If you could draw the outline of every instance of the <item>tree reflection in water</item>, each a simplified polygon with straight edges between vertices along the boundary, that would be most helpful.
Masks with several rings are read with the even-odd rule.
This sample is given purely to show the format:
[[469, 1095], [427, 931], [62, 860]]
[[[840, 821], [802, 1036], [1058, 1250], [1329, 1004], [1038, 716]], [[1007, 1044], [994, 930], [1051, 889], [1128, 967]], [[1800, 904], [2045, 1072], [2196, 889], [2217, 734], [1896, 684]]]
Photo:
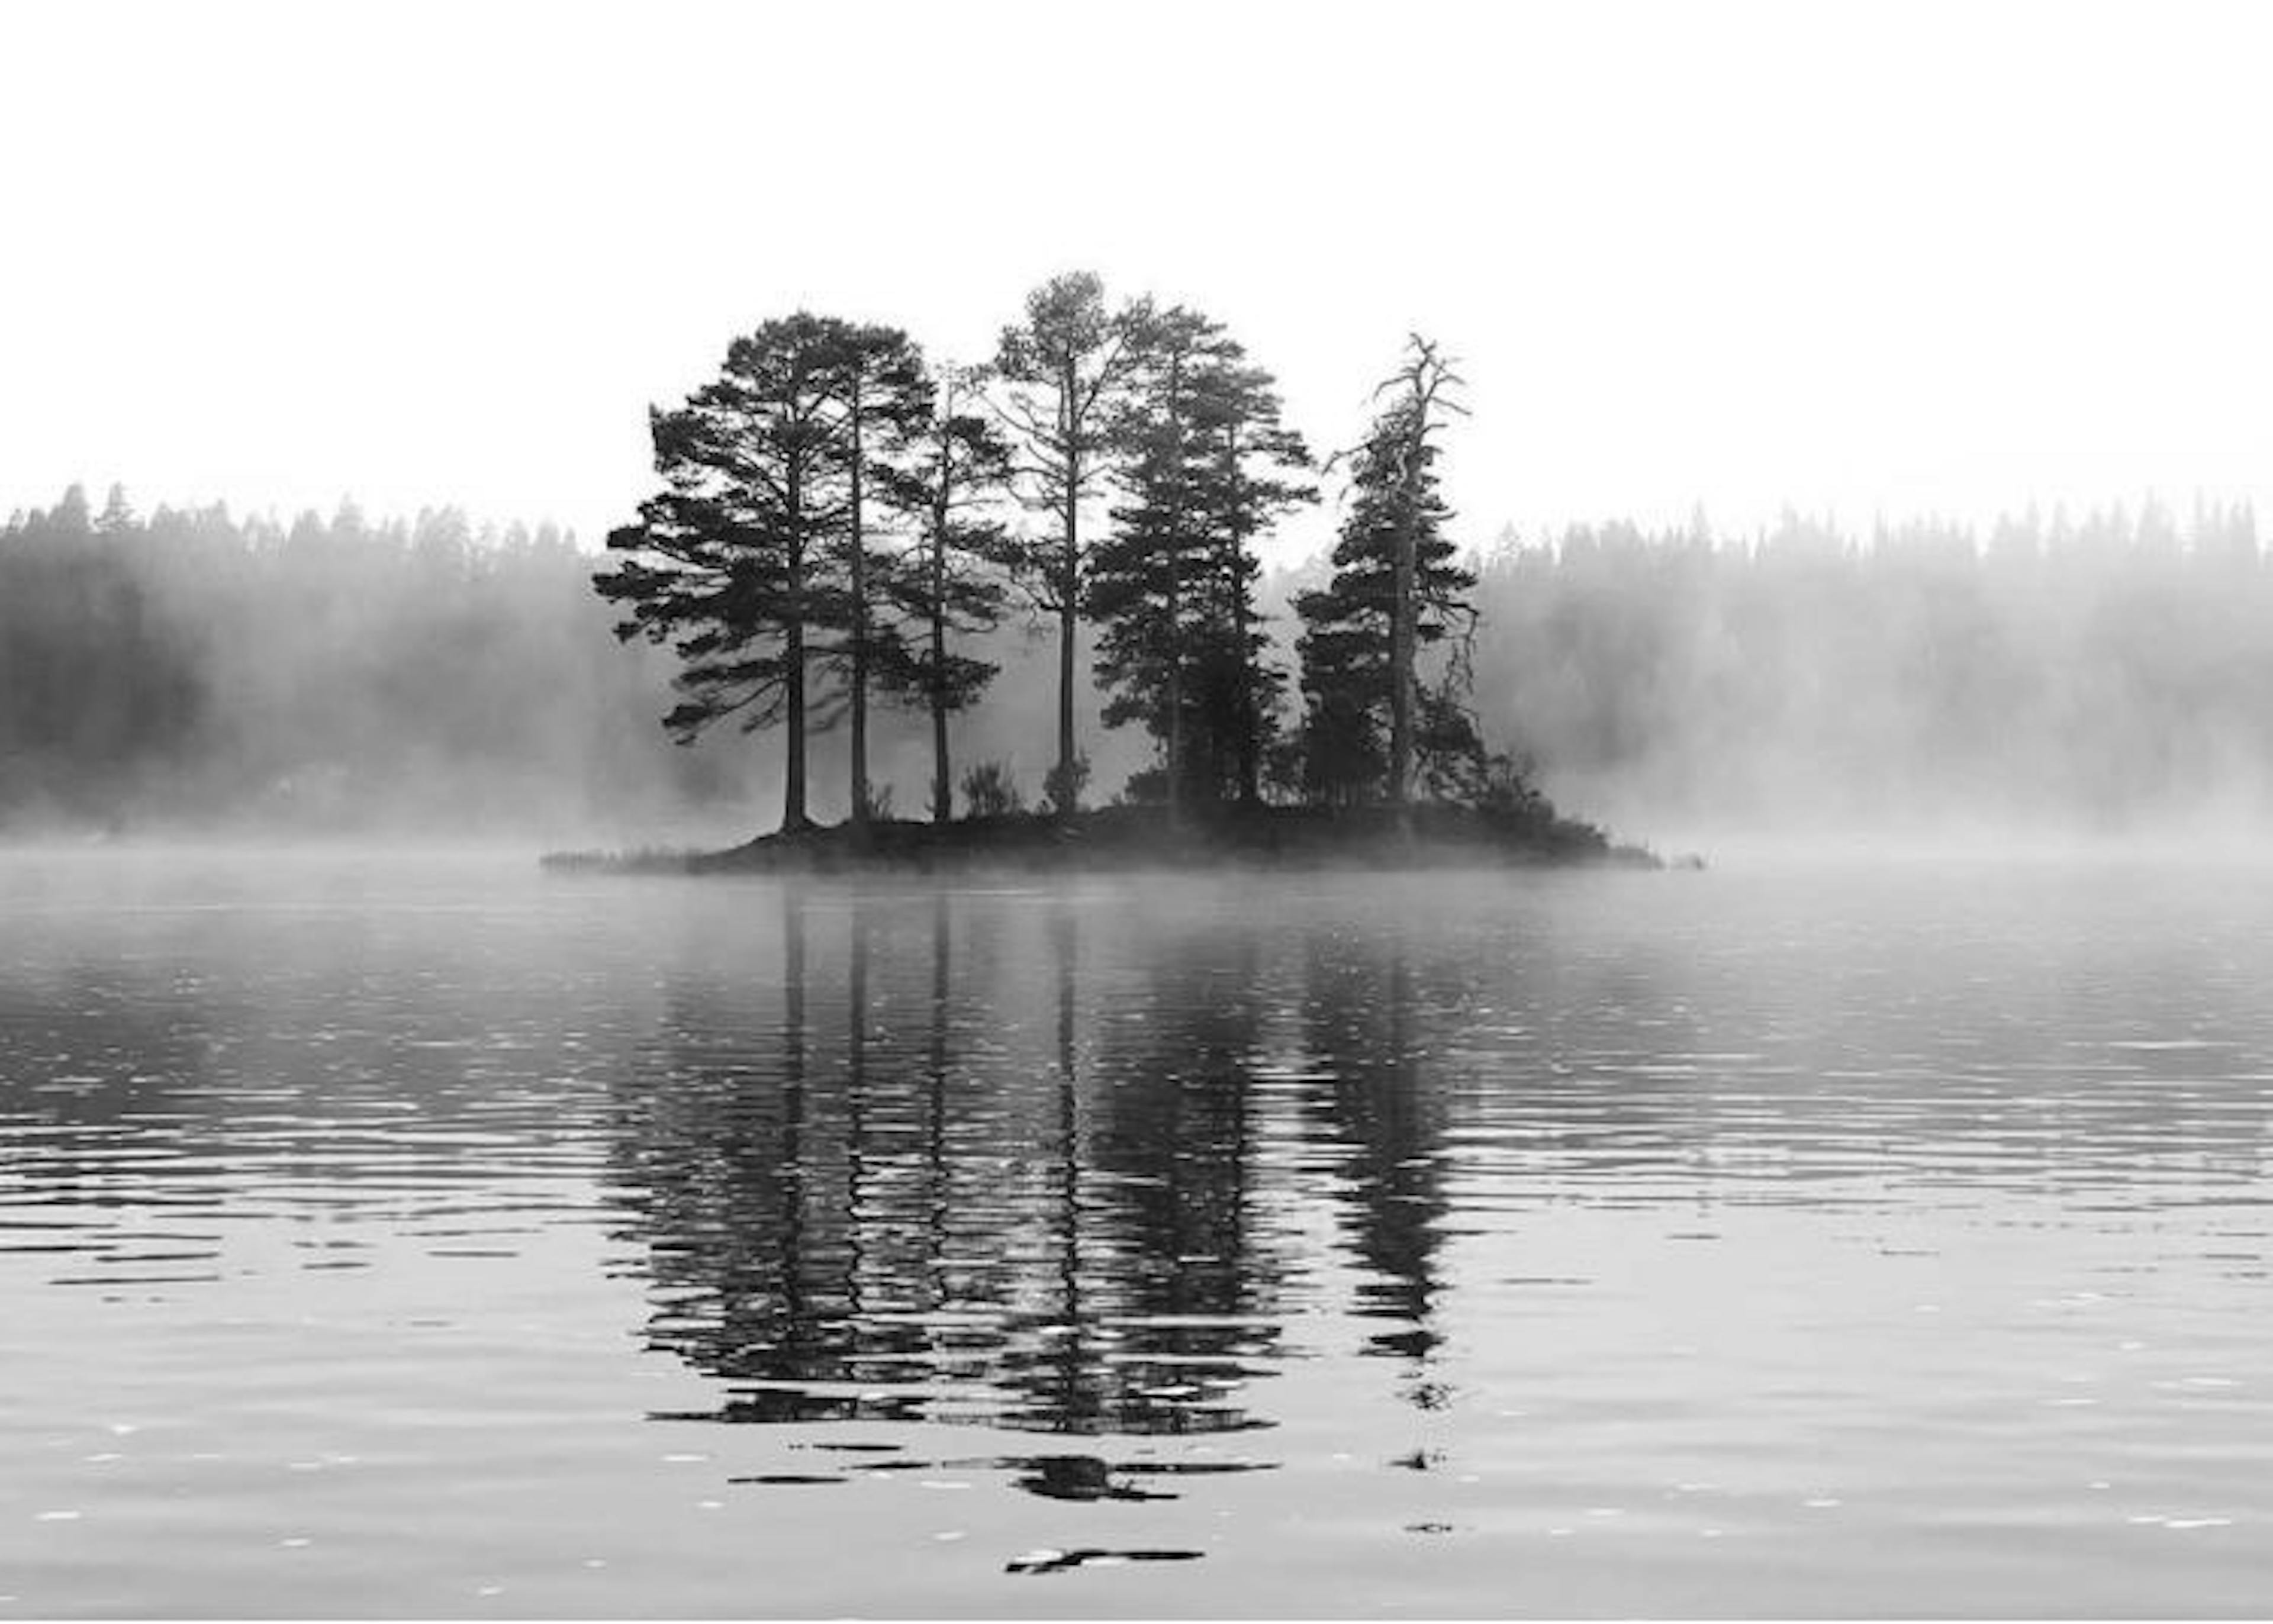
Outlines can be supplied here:
[[[1459, 1001], [1421, 999], [1403, 945], [1208, 916], [1139, 929], [1078, 899], [920, 898], [784, 887], [780, 893], [779, 977], [689, 972], [671, 981], [663, 1024], [618, 1089], [614, 1171], [653, 1278], [649, 1341], [721, 1382], [714, 1419], [762, 1422], [930, 1421], [1079, 1436], [1228, 1433], [1272, 1424], [1259, 1405], [1298, 1311], [1290, 1283], [1321, 1266], [1299, 1216], [1327, 1201], [1362, 1284], [1333, 1311], [1383, 1321], [1365, 1350], [1406, 1362], [1407, 1396], [1430, 1404], [1445, 1099], [1422, 1074], [1428, 1021], [1459, 1017]], [[1062, 1499], [1145, 1499], [1162, 1464], [1056, 1452], [1003, 1462], [1032, 1493]]]

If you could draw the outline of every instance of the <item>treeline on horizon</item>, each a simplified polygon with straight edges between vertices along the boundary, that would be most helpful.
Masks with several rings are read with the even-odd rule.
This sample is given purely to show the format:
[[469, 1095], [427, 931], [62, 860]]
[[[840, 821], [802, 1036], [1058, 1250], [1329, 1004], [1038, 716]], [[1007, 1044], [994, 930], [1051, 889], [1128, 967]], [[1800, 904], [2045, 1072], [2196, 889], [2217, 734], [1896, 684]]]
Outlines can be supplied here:
[[2196, 502], [2184, 517], [2153, 499], [2075, 514], [2032, 507], [1984, 528], [1932, 519], [1882, 523], [1865, 537], [1794, 513], [1749, 537], [1715, 536], [1703, 520], [1655, 532], [1626, 523], [1568, 528], [1549, 545], [1504, 538], [1483, 562], [1478, 595], [1496, 632], [1476, 653], [1478, 705], [1546, 769], [1557, 791], [1603, 817], [1681, 820], [1723, 828], [2062, 827], [2089, 833], [2262, 819], [2273, 812], [2273, 583], [2249, 505]]
[[27, 832], [181, 830], [225, 824], [320, 833], [422, 826], [441, 831], [536, 827], [609, 805], [652, 811], [738, 788], [718, 761], [673, 750], [653, 736], [651, 692], [664, 674], [610, 645], [584, 581], [591, 560], [554, 526], [476, 527], [452, 507], [373, 522], [349, 502], [330, 518], [235, 518], [221, 505], [138, 512], [116, 485], [98, 511], [76, 485], [52, 508], [13, 514], [0, 535], [0, 826]]
[[[1801, 516], [1748, 536], [1612, 524], [1497, 542], [1467, 555], [1484, 629], [1474, 646], [1474, 707], [1487, 736], [1531, 758], [1540, 783], [1568, 809], [1644, 836], [1674, 819], [1768, 827], [1954, 820], [2136, 825], [2224, 805], [2256, 813], [2273, 804], [2273, 583], [2247, 507], [2148, 505], [2082, 514], [2024, 514], [1984, 528], [1906, 522], [1859, 536]], [[406, 520], [235, 517], [220, 508], [134, 510], [121, 492], [97, 506], [78, 490], [0, 527], [0, 826], [19, 833], [240, 825], [313, 832], [398, 827], [609, 834], [742, 828], [782, 788], [771, 750], [729, 738], [679, 750], [656, 727], [673, 666], [661, 650], [617, 647], [589, 580], [598, 560], [555, 529], [476, 527], [452, 509]], [[974, 646], [1002, 668], [985, 705], [957, 719], [961, 758], [994, 766], [1038, 800], [1056, 712], [1056, 647], [1016, 615]], [[919, 811], [932, 766], [922, 715], [893, 707], [877, 718], [875, 780]], [[1158, 760], [1141, 731], [1101, 730], [1093, 693], [1083, 700], [1102, 799]], [[1254, 604], [1283, 662], [1294, 638], [1293, 601], [1327, 579], [1324, 560], [1259, 578]], [[823, 753], [821, 777], [841, 780], [841, 755]]]

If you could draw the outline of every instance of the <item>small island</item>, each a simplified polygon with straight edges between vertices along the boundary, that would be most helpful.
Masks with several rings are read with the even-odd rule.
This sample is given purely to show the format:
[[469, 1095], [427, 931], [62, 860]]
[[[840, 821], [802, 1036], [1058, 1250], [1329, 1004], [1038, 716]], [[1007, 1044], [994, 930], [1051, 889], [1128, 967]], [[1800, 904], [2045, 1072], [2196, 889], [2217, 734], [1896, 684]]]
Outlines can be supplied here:
[[[851, 872], [871, 868], [1360, 867], [1576, 864], [1660, 867], [1655, 857], [1558, 813], [1533, 784], [1528, 764], [1486, 745], [1472, 700], [1477, 575], [1461, 562], [1439, 484], [1443, 431], [1464, 413], [1462, 378], [1434, 341], [1414, 335], [1358, 442], [1322, 460], [1284, 419], [1276, 381], [1219, 322], [1184, 305], [1108, 299], [1096, 275], [1073, 273], [1037, 288], [983, 365], [934, 364], [903, 329], [798, 311], [732, 341], [718, 378], [649, 419], [659, 488], [607, 542], [618, 559], [592, 583], [621, 612], [615, 635], [671, 648], [681, 700], [662, 721], [682, 745], [731, 718], [742, 731], [779, 729], [784, 797], [779, 831], [719, 852], [549, 855], [548, 868], [647, 872]], [[986, 760], [954, 775], [953, 729], [998, 673], [976, 640], [1017, 612], [1056, 643], [1056, 751], [1033, 812], [1009, 763]], [[1258, 544], [1332, 475], [1339, 485], [1331, 579], [1295, 598], [1292, 671], [1257, 602]], [[923, 710], [931, 723], [930, 820], [898, 819], [870, 775], [870, 712], [886, 703]], [[1104, 726], [1143, 728], [1155, 752], [1106, 806], [1084, 803], [1091, 767], [1076, 737], [1076, 699], [1084, 662], [1102, 690]], [[808, 813], [807, 737], [842, 722], [849, 728], [847, 820], [826, 827]]]
[[[844, 874], [880, 870], [917, 873], [1111, 872], [1137, 869], [1241, 867], [1292, 871], [1594, 865], [1656, 870], [1664, 862], [1644, 848], [1614, 842], [1600, 830], [1544, 808], [1527, 815], [1443, 804], [1421, 804], [1402, 819], [1386, 807], [1346, 811], [1309, 807], [1231, 806], [1172, 826], [1154, 808], [1125, 805], [1084, 810], [1065, 819], [1046, 812], [1021, 812], [932, 822], [878, 818], [766, 835], [717, 851], [559, 852], [542, 859], [548, 870], [606, 872]], [[1702, 866], [1699, 858], [1682, 857], [1676, 866]]]

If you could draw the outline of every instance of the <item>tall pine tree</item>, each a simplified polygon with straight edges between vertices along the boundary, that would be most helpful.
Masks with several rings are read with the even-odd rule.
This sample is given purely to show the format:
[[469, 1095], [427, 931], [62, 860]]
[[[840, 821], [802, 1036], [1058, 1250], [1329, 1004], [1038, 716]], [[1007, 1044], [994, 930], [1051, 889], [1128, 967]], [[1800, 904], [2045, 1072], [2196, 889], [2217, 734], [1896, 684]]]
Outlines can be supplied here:
[[823, 606], [822, 617], [837, 627], [850, 716], [850, 812], [855, 826], [866, 824], [874, 802], [868, 771], [869, 701], [874, 684], [904, 692], [914, 680], [906, 619], [896, 611], [903, 597], [893, 582], [899, 561], [878, 557], [871, 545], [871, 495], [889, 494], [895, 461], [909, 456], [930, 429], [935, 387], [919, 349], [904, 331], [886, 326], [838, 326], [829, 365], [836, 412], [837, 452], [845, 476], [844, 521], [841, 536], [841, 600]]
[[1460, 693], [1467, 666], [1456, 642], [1433, 690], [1422, 690], [1419, 656], [1473, 628], [1474, 575], [1455, 564], [1455, 545], [1443, 535], [1451, 514], [1437, 489], [1438, 431], [1445, 414], [1460, 410], [1450, 393], [1459, 382], [1433, 345], [1415, 336], [1404, 367], [1382, 388], [1391, 398], [1351, 458], [1350, 507], [1332, 556], [1334, 574], [1325, 589], [1302, 595], [1295, 605], [1305, 627], [1297, 645], [1306, 706], [1303, 744], [1305, 786], [1315, 798], [1344, 805], [1379, 798], [1405, 805], [1419, 755], [1432, 781], [1442, 779], [1453, 758], [1473, 759], [1479, 747]]
[[1246, 362], [1235, 346], [1200, 393], [1195, 414], [1204, 448], [1202, 506], [1210, 515], [1212, 535], [1204, 584], [1208, 597], [1210, 639], [1204, 650], [1200, 687], [1214, 745], [1213, 780], [1249, 804], [1259, 800], [1262, 765], [1272, 737], [1282, 674], [1265, 659], [1272, 642], [1254, 601], [1261, 568], [1255, 546], [1284, 513], [1316, 499], [1316, 487], [1302, 477], [1314, 465], [1301, 435], [1284, 425], [1275, 379], [1267, 370]]
[[979, 412], [985, 370], [949, 365], [939, 369], [936, 397], [926, 422], [911, 440], [906, 459], [891, 473], [893, 501], [917, 528], [919, 539], [893, 573], [893, 597], [915, 633], [895, 675], [899, 686], [928, 711], [933, 736], [932, 815], [941, 823], [952, 817], [950, 717], [973, 702], [998, 668], [957, 647], [968, 636], [997, 625], [1006, 606], [1002, 584], [986, 566], [1004, 558], [1009, 544], [1004, 525], [990, 513], [1009, 489], [1010, 450], [990, 420]]
[[1003, 383], [1000, 408], [1016, 444], [1018, 472], [1029, 505], [1048, 515], [1054, 534], [1023, 543], [1012, 562], [1033, 602], [1059, 623], [1059, 686], [1057, 764], [1050, 777], [1050, 797], [1059, 816], [1069, 817], [1077, 808], [1081, 770], [1074, 719], [1077, 641], [1086, 552], [1081, 528], [1082, 506], [1100, 490], [1116, 457], [1115, 427], [1140, 362], [1151, 311], [1141, 302], [1110, 307], [1096, 274], [1077, 273], [1058, 276], [1028, 296], [1024, 320], [1002, 331], [994, 365]]
[[1254, 796], [1275, 677], [1263, 658], [1269, 643], [1253, 604], [1259, 565], [1251, 548], [1279, 513], [1310, 491], [1276, 475], [1309, 463], [1300, 438], [1281, 426], [1273, 381], [1216, 322], [1179, 307], [1157, 316], [1149, 334], [1144, 376], [1123, 435], [1131, 454], [1124, 479], [1129, 498], [1114, 513], [1116, 528], [1091, 558], [1085, 607], [1100, 625], [1098, 669], [1114, 692], [1103, 714], [1109, 726], [1140, 721], [1161, 745], [1160, 790], [1174, 814], [1188, 801]]
[[1196, 629], [1195, 603], [1209, 538], [1194, 466], [1194, 398], [1202, 373], [1229, 343], [1219, 325], [1181, 306], [1159, 312], [1149, 326], [1138, 381], [1120, 426], [1129, 459], [1124, 477], [1129, 498], [1113, 510], [1114, 528], [1093, 549], [1083, 595], [1084, 609], [1099, 625], [1097, 667], [1111, 692], [1102, 714], [1107, 726], [1141, 721], [1161, 746], [1163, 795], [1173, 818], [1180, 810], [1189, 786], [1185, 742], [1189, 719], [1187, 685]]
[[664, 487], [641, 505], [639, 520], [610, 534], [608, 548], [623, 555], [614, 569], [594, 575], [595, 590], [626, 610], [616, 634], [671, 646], [683, 662], [676, 684], [682, 696], [664, 723], [683, 744], [731, 716], [746, 731], [784, 724], [784, 831], [807, 828], [806, 733], [832, 722], [840, 692], [814, 692], [815, 656], [836, 653], [828, 640], [844, 607], [841, 545], [850, 511], [839, 378], [849, 328], [842, 322], [803, 312], [769, 322], [731, 345], [719, 377], [673, 409], [650, 409], [655, 467]]

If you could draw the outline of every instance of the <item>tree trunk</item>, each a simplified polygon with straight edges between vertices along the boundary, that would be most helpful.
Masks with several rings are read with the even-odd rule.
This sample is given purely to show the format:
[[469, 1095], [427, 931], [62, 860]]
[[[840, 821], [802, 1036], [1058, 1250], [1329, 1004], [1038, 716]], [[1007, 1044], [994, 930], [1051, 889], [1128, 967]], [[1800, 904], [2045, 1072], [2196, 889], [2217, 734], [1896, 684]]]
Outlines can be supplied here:
[[1164, 605], [1168, 658], [1166, 807], [1170, 827], [1179, 827], [1182, 821], [1184, 764], [1183, 665], [1184, 660], [1182, 618], [1182, 550], [1188, 540], [1183, 532], [1182, 490], [1184, 446], [1182, 428], [1182, 360], [1180, 353], [1170, 357], [1167, 398], [1171, 431], [1171, 500], [1168, 511], [1168, 548], [1165, 561], [1167, 575]]
[[1181, 607], [1175, 562], [1172, 558], [1168, 564], [1171, 573], [1166, 607], [1169, 632], [1169, 667], [1167, 690], [1168, 720], [1167, 744], [1167, 812], [1171, 827], [1181, 825], [1182, 807], [1183, 742], [1183, 662], [1180, 626]]
[[860, 381], [856, 378], [851, 402], [851, 454], [850, 494], [851, 513], [850, 587], [851, 595], [851, 821], [856, 829], [864, 829], [869, 821], [870, 793], [867, 763], [867, 677], [869, 653], [869, 605], [867, 601], [862, 486], [863, 460]]
[[[802, 556], [800, 549], [792, 551], [788, 580], [791, 610], [785, 625], [784, 650], [785, 790], [782, 830], [788, 834], [808, 827], [806, 789], [806, 706]], [[792, 474], [789, 485], [792, 507], [797, 500], [798, 483]]]
[[[1244, 568], [1248, 532], [1235, 522], [1227, 536], [1220, 566], [1223, 589], [1228, 596], [1233, 625], [1235, 682], [1233, 712], [1236, 734], [1234, 743], [1240, 800], [1249, 806], [1259, 802], [1261, 713], [1258, 660], [1250, 640], [1252, 609]], [[1227, 491], [1239, 490], [1240, 423], [1235, 419], [1226, 425], [1221, 463], [1221, 481]]]
[[1407, 452], [1407, 468], [1399, 502], [1393, 579], [1391, 668], [1392, 751], [1389, 800], [1401, 811], [1407, 804], [1412, 776], [1414, 737], [1415, 522], [1413, 464], [1417, 447]]
[[1071, 819], [1078, 800], [1075, 773], [1075, 723], [1074, 714], [1079, 564], [1077, 531], [1082, 450], [1075, 412], [1078, 380], [1069, 363], [1061, 380], [1061, 424], [1065, 442], [1065, 477], [1060, 590], [1061, 628], [1058, 763], [1061, 797], [1055, 809], [1061, 819]]
[[935, 760], [933, 797], [933, 817], [934, 822], [943, 824], [952, 819], [952, 782], [949, 757], [949, 716], [943, 698], [935, 697], [933, 707], [934, 748]]
[[1243, 558], [1235, 541], [1230, 563], [1238, 689], [1236, 699], [1237, 738], [1236, 745], [1241, 800], [1250, 806], [1260, 800], [1260, 685], [1255, 667], [1256, 659], [1249, 639], [1250, 610], [1245, 583], [1237, 572]]
[[939, 486], [934, 494], [930, 569], [930, 647], [932, 666], [930, 692], [934, 761], [932, 805], [934, 822], [944, 824], [952, 818], [952, 784], [950, 770], [946, 658], [945, 595], [947, 539], [952, 475], [951, 450], [942, 445]]
[[1071, 596], [1077, 573], [1071, 545], [1068, 547], [1062, 573], [1066, 598], [1061, 610], [1060, 682], [1058, 731], [1059, 780], [1062, 795], [1056, 809], [1061, 819], [1071, 818], [1078, 798], [1074, 776], [1075, 743], [1074, 708], [1076, 613]]

